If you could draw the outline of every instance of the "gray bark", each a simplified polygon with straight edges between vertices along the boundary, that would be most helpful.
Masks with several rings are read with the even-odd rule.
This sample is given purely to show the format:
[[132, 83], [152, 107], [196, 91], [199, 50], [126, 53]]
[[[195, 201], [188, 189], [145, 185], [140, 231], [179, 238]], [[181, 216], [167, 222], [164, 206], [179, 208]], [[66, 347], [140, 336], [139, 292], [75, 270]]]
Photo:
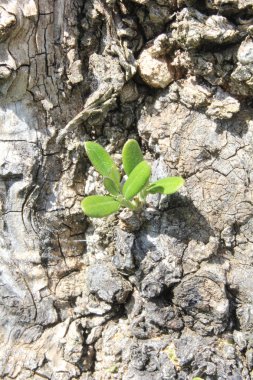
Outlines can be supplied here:
[[[253, 298], [252, 294], [253, 258], [253, 197], [252, 184], [253, 130], [252, 107], [253, 81], [253, 0], [178, 1], [174, 0], [0, 0], [0, 310], [0, 379], [96, 380], [117, 379], [129, 380], [217, 379], [253, 379]], [[105, 219], [88, 220], [81, 212], [80, 201], [85, 195], [103, 192], [101, 179], [90, 165], [81, 142], [93, 139], [102, 144], [119, 163], [122, 145], [130, 136], [138, 139], [153, 170], [153, 179], [171, 175], [182, 175], [186, 181], [180, 192], [170, 197], [150, 197], [143, 213], [135, 215], [125, 211]]]

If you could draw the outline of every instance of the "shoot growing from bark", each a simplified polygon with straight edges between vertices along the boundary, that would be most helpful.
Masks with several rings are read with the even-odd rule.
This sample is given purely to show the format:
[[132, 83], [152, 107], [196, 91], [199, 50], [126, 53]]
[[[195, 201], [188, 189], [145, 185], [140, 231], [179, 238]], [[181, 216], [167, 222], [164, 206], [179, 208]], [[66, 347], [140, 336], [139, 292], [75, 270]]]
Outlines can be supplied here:
[[123, 168], [127, 178], [125, 182], [122, 181], [120, 171], [107, 151], [99, 144], [94, 142], [88, 141], [84, 143], [86, 152], [92, 164], [99, 174], [103, 176], [103, 185], [110, 195], [94, 195], [85, 197], [81, 203], [82, 210], [87, 216], [92, 217], [99, 218], [107, 216], [116, 212], [121, 208], [128, 208], [133, 211], [140, 210], [146, 202], [146, 198], [148, 194], [153, 194], [157, 193], [164, 194], [174, 194], [184, 183], [183, 177], [170, 177], [161, 179], [150, 184], [151, 168], [147, 161], [145, 161], [138, 142], [133, 139], [129, 139], [125, 144], [122, 151], [122, 158]]

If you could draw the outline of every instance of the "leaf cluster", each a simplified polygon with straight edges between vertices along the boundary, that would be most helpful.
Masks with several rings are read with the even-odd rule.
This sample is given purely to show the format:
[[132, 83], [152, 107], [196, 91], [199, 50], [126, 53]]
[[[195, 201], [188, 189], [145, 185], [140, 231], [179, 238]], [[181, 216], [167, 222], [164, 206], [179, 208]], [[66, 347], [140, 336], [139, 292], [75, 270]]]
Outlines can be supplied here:
[[150, 184], [151, 168], [147, 161], [145, 161], [138, 142], [133, 139], [129, 139], [125, 144], [122, 151], [122, 160], [123, 168], [127, 178], [122, 180], [120, 171], [117, 167], [112, 158], [104, 148], [99, 144], [94, 142], [88, 141], [84, 143], [86, 152], [92, 164], [98, 173], [102, 175], [105, 188], [110, 195], [94, 195], [85, 197], [81, 203], [82, 210], [87, 216], [99, 218], [107, 216], [118, 211], [122, 207], [126, 207], [134, 211], [140, 209], [145, 203], [147, 195], [156, 193], [165, 194], [174, 194], [184, 183], [183, 177], [174, 177], [164, 178]]

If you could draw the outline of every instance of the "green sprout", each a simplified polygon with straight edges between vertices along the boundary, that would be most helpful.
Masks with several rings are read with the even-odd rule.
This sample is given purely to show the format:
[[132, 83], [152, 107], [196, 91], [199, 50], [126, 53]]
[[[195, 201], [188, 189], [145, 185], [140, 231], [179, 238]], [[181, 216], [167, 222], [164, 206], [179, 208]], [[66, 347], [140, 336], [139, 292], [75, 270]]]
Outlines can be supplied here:
[[85, 197], [81, 203], [82, 210], [87, 216], [97, 218], [105, 217], [118, 211], [123, 207], [129, 208], [130, 210], [137, 211], [145, 204], [147, 195], [156, 193], [165, 194], [174, 194], [184, 183], [183, 177], [174, 177], [164, 178], [152, 183], [149, 182], [151, 174], [151, 168], [147, 161], [145, 161], [139, 145], [136, 140], [130, 139], [125, 144], [122, 151], [122, 160], [124, 172], [128, 176], [124, 183], [121, 179], [121, 175], [119, 170], [111, 157], [101, 145], [97, 143], [89, 141], [85, 142], [84, 144], [87, 155], [97, 172], [103, 176], [103, 185], [110, 195], [94, 195]]

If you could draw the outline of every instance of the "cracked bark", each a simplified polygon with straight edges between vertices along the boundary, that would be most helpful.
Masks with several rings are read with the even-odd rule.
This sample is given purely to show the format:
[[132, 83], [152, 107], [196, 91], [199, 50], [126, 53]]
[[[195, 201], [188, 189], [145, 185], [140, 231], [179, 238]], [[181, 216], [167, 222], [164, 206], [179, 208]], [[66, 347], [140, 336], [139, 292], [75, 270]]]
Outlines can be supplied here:
[[[191, 379], [197, 376], [206, 380], [221, 379], [252, 379], [253, 351], [251, 333], [253, 326], [252, 270], [253, 226], [252, 178], [253, 134], [252, 105], [253, 77], [253, 1], [203, 1], [123, 0], [119, 1], [81, 0], [0, 0], [0, 311], [0, 379], [100, 380], [113, 379]], [[94, 139], [104, 145], [117, 161], [124, 142], [131, 137], [138, 138], [153, 169], [154, 179], [169, 175], [183, 175], [187, 185], [177, 194], [170, 197], [151, 197], [143, 214], [135, 216], [128, 212], [100, 220], [89, 220], [81, 213], [80, 202], [84, 195], [102, 192], [101, 181], [85, 157], [81, 141]]]

